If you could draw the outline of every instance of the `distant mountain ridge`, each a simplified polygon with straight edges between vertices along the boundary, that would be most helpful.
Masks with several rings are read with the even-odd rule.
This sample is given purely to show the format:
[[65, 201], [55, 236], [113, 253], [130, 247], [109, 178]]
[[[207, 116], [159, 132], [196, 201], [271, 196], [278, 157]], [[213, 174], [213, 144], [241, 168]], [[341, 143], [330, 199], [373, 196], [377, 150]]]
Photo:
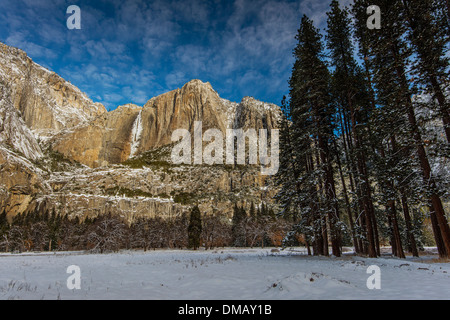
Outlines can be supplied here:
[[261, 175], [257, 166], [179, 166], [172, 164], [169, 158], [172, 132], [177, 129], [186, 129], [192, 132], [195, 121], [202, 121], [204, 131], [213, 128], [223, 131], [233, 128], [271, 130], [276, 128], [281, 115], [281, 109], [277, 105], [261, 102], [251, 97], [245, 97], [238, 103], [221, 98], [209, 83], [194, 79], [180, 88], [152, 98], [143, 106], [128, 104], [109, 112], [99, 103], [94, 103], [89, 97], [63, 78], [33, 62], [23, 51], [0, 43], [0, 176], [0, 212], [5, 211], [10, 218], [21, 213], [56, 211], [61, 214], [83, 218], [106, 214], [116, 214], [130, 220], [138, 216], [175, 216], [187, 211], [194, 202], [200, 205], [203, 212], [230, 215], [235, 201], [249, 207], [250, 203], [273, 202], [274, 189], [266, 187], [271, 183], [269, 178]]
[[194, 121], [202, 121], [204, 131], [213, 128], [218, 129], [225, 133], [225, 129], [234, 128], [272, 129], [276, 128], [281, 112], [277, 106], [263, 103], [248, 97], [244, 98], [241, 103], [233, 103], [219, 97], [209, 83], [205, 83], [199, 80], [192, 80], [179, 89], [174, 90], [151, 99], [142, 107], [131, 104], [119, 107], [115, 110], [101, 115], [91, 121], [72, 128], [57, 136], [52, 142], [53, 148], [68, 157], [92, 167], [121, 163], [133, 156], [141, 154], [150, 150], [171, 144], [171, 133], [177, 129], [186, 129], [193, 132]]

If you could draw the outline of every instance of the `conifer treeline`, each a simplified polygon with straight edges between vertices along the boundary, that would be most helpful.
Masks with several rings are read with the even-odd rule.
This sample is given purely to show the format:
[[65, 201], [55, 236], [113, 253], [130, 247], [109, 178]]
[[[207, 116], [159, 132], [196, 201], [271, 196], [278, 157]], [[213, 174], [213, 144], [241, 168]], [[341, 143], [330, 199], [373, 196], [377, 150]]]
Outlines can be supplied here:
[[[6, 213], [0, 214], [0, 252], [55, 251], [87, 251], [103, 253], [112, 251], [116, 252], [122, 249], [141, 249], [146, 250], [160, 248], [182, 248], [188, 246], [188, 235], [187, 231], [189, 220], [186, 215], [170, 219], [154, 218], [137, 218], [132, 223], [128, 223], [116, 215], [106, 215], [93, 218], [85, 218], [82, 222], [79, 218], [70, 219], [66, 216], [61, 216], [54, 212], [36, 213], [15, 216], [12, 223], [7, 222]], [[218, 243], [221, 239], [215, 239]]]
[[86, 251], [103, 253], [112, 251], [140, 249], [146, 250], [161, 248], [186, 248], [197, 249], [202, 246], [207, 249], [229, 246], [241, 247], [246, 246], [279, 246], [289, 226], [284, 219], [276, 217], [272, 209], [264, 203], [257, 207], [252, 202], [248, 215], [245, 209], [236, 204], [232, 220], [223, 215], [210, 215], [202, 214], [198, 206], [194, 206], [189, 215], [185, 214], [171, 218], [156, 218], [141, 217], [134, 219], [131, 223], [115, 215], [105, 215], [81, 220], [77, 218], [71, 219], [66, 216], [61, 216], [54, 212], [35, 212], [14, 217], [13, 221], [9, 223], [5, 212], [0, 214], [0, 252], [59, 251]]
[[[289, 83], [290, 89], [289, 99], [283, 98], [284, 117], [280, 124], [280, 169], [277, 176], [281, 189], [276, 197], [283, 209], [282, 214], [295, 223], [295, 231], [304, 235], [307, 242], [313, 246], [314, 254], [327, 255], [330, 243], [333, 255], [340, 256], [343, 236], [349, 235], [357, 253], [375, 257], [379, 256], [383, 237], [388, 236], [394, 256], [403, 257], [405, 249], [418, 256], [417, 222], [424, 210], [432, 225], [434, 238], [441, 258], [450, 256], [450, 231], [443, 203], [449, 200], [449, 186], [445, 176], [432, 172], [432, 164], [439, 160], [449, 161], [449, 60], [446, 54], [449, 47], [449, 17], [442, 0], [355, 0], [351, 8], [342, 8], [337, 1], [332, 0], [327, 16], [327, 25], [324, 38], [308, 17], [303, 16], [296, 38], [298, 43], [294, 51], [295, 62]], [[381, 29], [369, 29], [367, 9], [372, 4], [381, 8]], [[414, 97], [418, 93], [431, 98], [420, 100]]]

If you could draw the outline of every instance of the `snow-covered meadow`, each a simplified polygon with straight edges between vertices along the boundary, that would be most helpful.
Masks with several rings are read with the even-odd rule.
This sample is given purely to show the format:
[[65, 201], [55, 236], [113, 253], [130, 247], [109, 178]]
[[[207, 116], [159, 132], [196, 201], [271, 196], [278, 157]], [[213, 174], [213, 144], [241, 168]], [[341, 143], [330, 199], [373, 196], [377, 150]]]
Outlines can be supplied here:
[[[315, 257], [307, 256], [302, 248], [291, 250], [253, 249], [235, 249], [230, 248], [205, 251], [174, 250], [140, 251], [126, 251], [108, 254], [87, 254], [79, 252], [12, 254], [0, 254], [0, 299], [107, 299], [224, 300], [357, 299], [450, 299], [450, 263], [433, 263], [437, 256], [427, 255], [417, 258], [398, 259], [387, 256], [375, 259], [356, 257], [348, 253], [340, 258]], [[372, 274], [367, 272], [371, 264], [380, 267], [380, 289], [368, 289], [367, 280]], [[79, 266], [80, 275], [80, 289], [69, 289], [67, 283], [73, 286], [75, 273], [66, 273], [71, 265]]]

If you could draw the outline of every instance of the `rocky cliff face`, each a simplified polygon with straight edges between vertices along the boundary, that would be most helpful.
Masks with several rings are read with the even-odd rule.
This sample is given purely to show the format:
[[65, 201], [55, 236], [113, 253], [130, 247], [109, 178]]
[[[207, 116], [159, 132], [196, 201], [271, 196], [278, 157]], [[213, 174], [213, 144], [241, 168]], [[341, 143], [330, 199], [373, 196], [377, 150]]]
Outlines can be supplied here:
[[20, 111], [23, 119], [36, 136], [42, 139], [47, 138], [66, 128], [70, 128], [89, 120], [98, 115], [106, 112], [105, 106], [95, 103], [77, 88], [54, 73], [33, 62], [22, 50], [10, 47], [0, 43], [0, 77], [8, 87], [13, 105]]
[[84, 125], [76, 127], [58, 136], [53, 143], [53, 148], [68, 157], [92, 167], [97, 167], [110, 164], [117, 164], [150, 150], [171, 144], [172, 132], [178, 129], [186, 129], [193, 133], [195, 121], [202, 121], [203, 132], [212, 128], [218, 129], [225, 134], [227, 128], [236, 128], [271, 129], [276, 127], [280, 114], [280, 109], [276, 105], [263, 103], [249, 97], [244, 98], [241, 103], [237, 104], [221, 98], [209, 83], [204, 83], [199, 80], [192, 80], [181, 88], [151, 99], [142, 108], [132, 105], [123, 106], [113, 111], [98, 117], [93, 121]]
[[221, 130], [224, 134], [227, 128], [260, 129], [265, 128], [270, 130], [276, 128], [281, 112], [279, 107], [247, 97], [238, 103], [221, 98], [211, 85], [198, 80], [191, 81], [181, 88], [151, 99], [142, 107], [130, 104], [122, 106], [108, 113], [103, 106], [93, 102], [78, 89], [55, 74], [32, 62], [23, 51], [0, 44], [0, 212], [6, 211], [10, 218], [21, 213], [54, 211], [61, 214], [83, 218], [112, 213], [131, 220], [139, 216], [176, 216], [188, 211], [194, 203], [199, 204], [203, 212], [213, 214], [217, 213], [230, 214], [235, 201], [250, 206], [250, 202], [271, 202], [274, 191], [270, 177], [262, 176], [258, 166], [238, 166], [218, 165], [212, 166], [174, 165], [170, 158], [172, 132], [177, 129], [188, 129], [192, 134], [195, 121], [203, 121], [203, 131], [213, 128]]
[[11, 218], [18, 214], [30, 211], [30, 207], [34, 206], [36, 198], [43, 194], [48, 194], [53, 191], [47, 182], [49, 175], [44, 171], [40, 169], [27, 159], [8, 149], [0, 144], [0, 212], [5, 211], [8, 215]]
[[68, 158], [77, 161], [90, 167], [97, 167], [120, 163], [128, 159], [131, 153], [132, 146], [134, 137], [132, 137], [133, 126], [142, 108], [134, 105], [119, 106], [116, 110], [101, 115], [92, 120], [92, 121], [64, 131], [57, 135], [51, 140], [52, 148], [61, 153]]
[[23, 154], [27, 159], [36, 160], [43, 156], [41, 149], [34, 136], [23, 120], [20, 116], [20, 112], [14, 108], [7, 88], [0, 81], [0, 145], [7, 146], [18, 153]]

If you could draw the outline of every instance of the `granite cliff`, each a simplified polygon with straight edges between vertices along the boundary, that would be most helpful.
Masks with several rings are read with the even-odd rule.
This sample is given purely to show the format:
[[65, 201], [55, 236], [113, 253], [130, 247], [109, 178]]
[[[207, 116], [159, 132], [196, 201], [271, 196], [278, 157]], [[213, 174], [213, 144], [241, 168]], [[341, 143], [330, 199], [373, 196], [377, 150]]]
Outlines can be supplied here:
[[52, 211], [72, 217], [84, 218], [107, 214], [116, 214], [130, 221], [139, 216], [176, 216], [188, 211], [193, 204], [198, 204], [205, 213], [230, 215], [235, 201], [249, 207], [250, 203], [272, 202], [272, 197], [275, 192], [270, 177], [261, 175], [259, 166], [203, 165], [174, 165], [170, 157], [172, 132], [177, 129], [188, 129], [192, 133], [195, 121], [202, 121], [204, 131], [213, 128], [223, 131], [230, 128], [275, 129], [282, 111], [278, 106], [258, 101], [250, 97], [245, 97], [238, 103], [221, 98], [211, 85], [198, 80], [192, 80], [180, 88], [150, 99], [144, 106], [128, 105], [120, 106], [113, 111], [107, 112], [103, 105], [95, 103], [77, 88], [54, 73], [36, 64], [23, 51], [0, 44], [0, 212], [5, 211], [10, 219], [18, 214], [24, 213]]

